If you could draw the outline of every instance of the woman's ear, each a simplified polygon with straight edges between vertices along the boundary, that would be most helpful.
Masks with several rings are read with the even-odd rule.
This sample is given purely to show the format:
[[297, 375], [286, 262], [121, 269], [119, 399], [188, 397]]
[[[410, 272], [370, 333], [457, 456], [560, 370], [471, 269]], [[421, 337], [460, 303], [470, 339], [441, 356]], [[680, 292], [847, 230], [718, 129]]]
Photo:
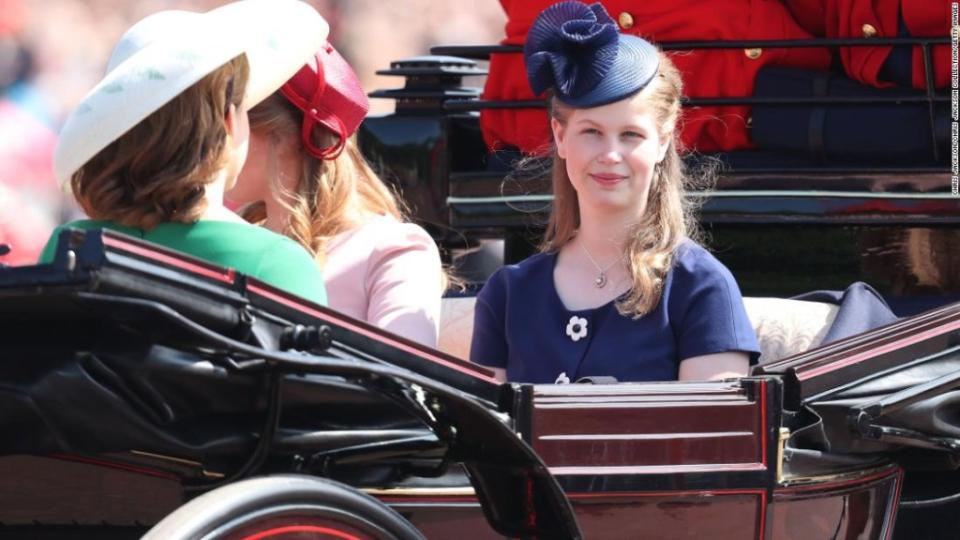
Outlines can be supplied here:
[[556, 118], [551, 116], [551, 121], [550, 123], [556, 148], [557, 156], [562, 159], [565, 159], [565, 138], [566, 132], [565, 125]]
[[226, 132], [231, 141], [236, 145], [244, 144], [248, 141], [250, 133], [249, 121], [246, 109], [237, 106], [232, 103], [228, 105], [224, 121]]
[[226, 113], [224, 118], [225, 128], [228, 135], [233, 138], [237, 127], [237, 113], [238, 113], [236, 105], [230, 103], [227, 107]]
[[670, 146], [673, 141], [674, 136], [674, 132], [672, 130], [660, 136], [658, 151], [657, 164], [663, 161]]

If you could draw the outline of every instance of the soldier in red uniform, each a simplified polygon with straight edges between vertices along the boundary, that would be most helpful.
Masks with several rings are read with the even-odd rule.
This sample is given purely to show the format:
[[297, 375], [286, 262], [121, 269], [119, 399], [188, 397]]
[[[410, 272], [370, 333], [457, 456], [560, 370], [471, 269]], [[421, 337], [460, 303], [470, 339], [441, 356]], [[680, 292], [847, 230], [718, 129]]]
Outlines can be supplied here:
[[[815, 35], [833, 38], [876, 37], [943, 37], [950, 34], [950, 0], [783, 0], [800, 25]], [[841, 47], [841, 59], [847, 75], [856, 81], [878, 87], [894, 84], [922, 89], [926, 86], [921, 47], [903, 47], [878, 46], [874, 47]], [[947, 87], [950, 74], [950, 54], [948, 45], [936, 45], [931, 49], [935, 88]]]
[[[636, 0], [605, 0], [601, 2], [617, 23], [622, 32], [644, 37], [656, 42], [688, 40], [704, 41], [719, 40], [807, 39], [813, 36], [797, 24], [789, 12], [779, 0], [660, 0], [643, 2]], [[750, 48], [741, 50], [703, 50], [673, 53], [670, 57], [681, 71], [688, 97], [724, 96], [741, 97], [752, 95], [756, 72], [764, 66], [773, 65], [825, 70], [831, 61], [827, 50], [809, 48], [775, 49]], [[748, 131], [750, 110], [745, 106], [687, 108], [683, 122], [682, 141], [686, 148], [702, 151], [724, 151], [752, 147]], [[546, 113], [537, 109], [487, 109], [481, 113], [481, 124], [487, 144], [493, 150], [515, 147], [526, 153], [535, 153], [545, 148], [549, 136]], [[492, 55], [484, 98], [491, 100], [515, 100], [536, 99], [527, 83], [522, 55], [509, 53]], [[557, 0], [500, 0], [508, 18], [504, 45], [523, 45], [529, 27], [540, 12]]]

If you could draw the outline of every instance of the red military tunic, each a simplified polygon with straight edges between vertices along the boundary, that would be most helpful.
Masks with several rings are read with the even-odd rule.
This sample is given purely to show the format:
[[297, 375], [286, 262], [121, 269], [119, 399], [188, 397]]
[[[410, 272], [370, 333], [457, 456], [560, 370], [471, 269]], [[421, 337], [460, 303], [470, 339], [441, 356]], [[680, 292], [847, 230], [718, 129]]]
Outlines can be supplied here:
[[[624, 32], [646, 38], [654, 42], [689, 40], [704, 41], [718, 40], [809, 39], [812, 35], [797, 24], [780, 0], [651, 0], [603, 0], [602, 4]], [[830, 63], [829, 53], [823, 49], [730, 49], [672, 53], [671, 58], [683, 75], [686, 95], [690, 97], [742, 97], [752, 95], [755, 75], [763, 66], [774, 65], [824, 70]], [[723, 151], [751, 147], [748, 129], [749, 107], [743, 106], [686, 108], [682, 122], [682, 140], [686, 148], [704, 151]], [[494, 150], [513, 145], [528, 153], [544, 151], [550, 138], [544, 110], [526, 109], [488, 109], [481, 112], [481, 125], [487, 145]], [[490, 100], [526, 100], [535, 98], [527, 82], [522, 54], [492, 54], [489, 74], [483, 97]], [[556, 0], [500, 0], [508, 18], [504, 45], [523, 45], [530, 26], [538, 14]]]
[[[950, 0], [783, 0], [800, 24], [815, 35], [833, 38], [874, 37], [897, 37], [900, 16], [912, 37], [943, 37], [950, 34]], [[881, 80], [879, 76], [881, 68], [892, 50], [891, 46], [841, 48], [841, 58], [846, 72], [849, 77], [862, 83], [880, 87], [890, 86], [890, 82]], [[932, 63], [934, 70], [935, 87], [944, 88], [948, 85], [950, 74], [950, 52], [947, 45], [939, 45], [932, 48]], [[913, 47], [911, 80], [913, 88], [926, 89], [921, 46]]]

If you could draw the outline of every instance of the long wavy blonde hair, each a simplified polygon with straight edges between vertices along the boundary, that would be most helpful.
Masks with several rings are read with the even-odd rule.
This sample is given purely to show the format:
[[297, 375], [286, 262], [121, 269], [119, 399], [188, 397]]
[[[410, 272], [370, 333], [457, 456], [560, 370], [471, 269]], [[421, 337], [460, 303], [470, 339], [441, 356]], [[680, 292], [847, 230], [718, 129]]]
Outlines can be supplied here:
[[[300, 178], [294, 190], [285, 189], [275, 177], [271, 179], [273, 191], [278, 200], [289, 212], [283, 233], [307, 248], [321, 265], [325, 262], [325, 247], [330, 238], [357, 225], [349, 220], [348, 211], [356, 204], [363, 210], [372, 214], [386, 215], [405, 222], [405, 212], [399, 200], [371, 168], [352, 139], [348, 139], [341, 154], [332, 160], [320, 160], [303, 150], [300, 141], [302, 113], [279, 93], [275, 93], [249, 111], [251, 129], [275, 140], [297, 140], [299, 153], [302, 157]], [[312, 132], [313, 143], [321, 148], [331, 146], [336, 135], [318, 123]], [[258, 203], [244, 210], [243, 217], [250, 221], [263, 221], [265, 206]]]
[[[696, 223], [694, 219], [694, 204], [683, 194], [687, 177], [678, 150], [677, 124], [681, 110], [682, 80], [678, 71], [666, 55], [660, 52], [660, 66], [657, 74], [649, 85], [641, 91], [645, 103], [653, 113], [661, 136], [671, 137], [664, 159], [655, 166], [645, 212], [631, 228], [625, 249], [629, 272], [633, 279], [633, 286], [626, 296], [617, 302], [618, 311], [625, 316], [640, 318], [654, 308], [660, 300], [664, 280], [673, 262], [674, 251], [684, 238], [696, 236]], [[554, 146], [552, 153], [553, 163], [551, 172], [553, 189], [553, 201], [552, 210], [541, 247], [541, 251], [556, 252], [575, 237], [580, 226], [580, 218], [577, 193], [568, 176], [565, 161], [558, 156]], [[550, 115], [564, 125], [570, 111], [570, 107], [552, 98]]]

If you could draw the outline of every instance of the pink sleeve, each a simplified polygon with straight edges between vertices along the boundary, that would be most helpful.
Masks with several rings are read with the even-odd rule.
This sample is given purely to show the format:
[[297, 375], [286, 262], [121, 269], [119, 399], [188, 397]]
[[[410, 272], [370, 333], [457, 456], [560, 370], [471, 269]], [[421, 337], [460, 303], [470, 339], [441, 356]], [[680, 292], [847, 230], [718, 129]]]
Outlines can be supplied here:
[[440, 310], [442, 292], [441, 273], [441, 263], [438, 250], [432, 238], [420, 226], [408, 224], [392, 224], [378, 241], [369, 261], [367, 280], [369, 299], [366, 321], [379, 327], [431, 347], [436, 347], [438, 338]]

